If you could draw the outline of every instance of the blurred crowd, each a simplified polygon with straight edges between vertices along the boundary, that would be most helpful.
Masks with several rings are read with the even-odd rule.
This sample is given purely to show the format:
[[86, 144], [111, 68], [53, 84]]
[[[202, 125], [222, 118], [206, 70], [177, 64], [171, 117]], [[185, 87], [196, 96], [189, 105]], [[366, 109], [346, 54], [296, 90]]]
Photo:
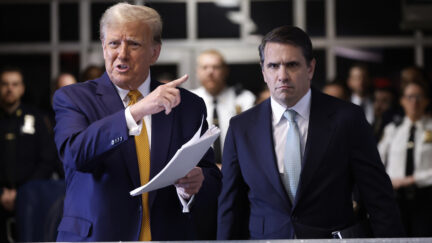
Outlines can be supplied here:
[[[325, 83], [322, 92], [362, 107], [366, 118], [372, 127], [381, 158], [391, 179], [407, 234], [411, 236], [432, 236], [432, 125], [430, 99], [430, 82], [422, 69], [415, 66], [403, 68], [397, 80], [385, 77], [371, 77], [366, 64], [355, 64], [350, 68], [347, 79]], [[0, 73], [0, 200], [0, 242], [29, 241], [55, 241], [56, 224], [61, 216], [62, 202], [64, 195], [64, 173], [54, 143], [55, 116], [53, 111], [41, 111], [29, 104], [25, 104], [20, 101], [25, 93], [25, 84], [28, 80], [20, 69], [15, 67], [4, 67]], [[226, 82], [229, 73], [228, 66], [220, 52], [213, 50], [207, 50], [199, 55], [197, 62], [197, 77], [202, 86], [192, 91], [204, 99], [208, 114], [207, 119], [209, 124], [215, 124], [221, 128], [223, 135], [215, 142], [216, 162], [221, 168], [221, 154], [223, 150], [223, 143], [230, 118], [271, 97], [268, 89], [263, 89], [261, 93], [253, 94], [249, 91], [238, 86], [229, 87]], [[96, 66], [89, 66], [78, 79], [72, 73], [61, 73], [53, 83], [52, 92], [65, 86], [94, 79], [102, 75], [105, 70]], [[46, 194], [49, 202], [38, 202], [48, 204], [44, 218], [50, 225], [38, 225], [38, 233], [31, 232], [29, 223], [36, 214], [28, 209], [31, 200], [37, 201]], [[361, 204], [361, 198], [354, 198], [354, 205]], [[171, 78], [160, 80], [168, 83]], [[31, 195], [32, 191], [40, 193]]]
[[[55, 124], [55, 116], [53, 110], [43, 111], [31, 104], [22, 103], [22, 99], [26, 91], [26, 82], [31, 81], [25, 79], [23, 72], [19, 67], [3, 67], [0, 72], [0, 197], [0, 242], [31, 241], [55, 241], [57, 230], [57, 225], [61, 216], [62, 208], [62, 202], [65, 192], [63, 167], [57, 155], [53, 136]], [[58, 89], [78, 82], [76, 77], [71, 73], [63, 72], [52, 83], [52, 94]], [[103, 74], [103, 69], [97, 66], [90, 66], [81, 73], [80, 81], [94, 79]], [[43, 221], [50, 222], [44, 225]]]

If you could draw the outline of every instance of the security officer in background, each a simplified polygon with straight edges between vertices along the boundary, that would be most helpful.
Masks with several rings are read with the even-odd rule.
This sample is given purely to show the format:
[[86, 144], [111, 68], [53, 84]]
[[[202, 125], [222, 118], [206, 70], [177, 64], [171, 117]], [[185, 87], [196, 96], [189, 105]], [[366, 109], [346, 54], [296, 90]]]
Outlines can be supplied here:
[[19, 187], [30, 180], [49, 178], [52, 174], [55, 165], [56, 153], [54, 143], [48, 132], [46, 125], [42, 117], [38, 111], [22, 104], [20, 100], [24, 93], [25, 89], [22, 72], [16, 68], [6, 68], [0, 71], [0, 242], [6, 242], [11, 235], [16, 239], [13, 230], [13, 219], [15, 211], [15, 201]]
[[425, 113], [430, 101], [429, 89], [427, 82], [416, 80], [411, 81], [402, 83], [400, 103], [405, 113], [405, 117], [402, 120], [393, 122], [386, 126], [384, 130], [384, 135], [378, 146], [381, 157], [386, 166], [386, 170], [391, 180], [397, 197], [396, 197], [401, 213], [403, 223], [408, 237], [432, 237], [432, 137], [432, 118]]
[[192, 91], [194, 93], [203, 98], [207, 109], [207, 120], [209, 124], [214, 124], [221, 129], [221, 135], [215, 142], [213, 146], [215, 154], [215, 160], [220, 169], [221, 168], [223, 145], [229, 124], [230, 118], [252, 107], [255, 101], [255, 97], [252, 92], [245, 90], [240, 90], [233, 87], [228, 87], [226, 83], [228, 72], [228, 67], [221, 53], [216, 50], [206, 50], [199, 55], [197, 59], [197, 78], [199, 79], [202, 86]]

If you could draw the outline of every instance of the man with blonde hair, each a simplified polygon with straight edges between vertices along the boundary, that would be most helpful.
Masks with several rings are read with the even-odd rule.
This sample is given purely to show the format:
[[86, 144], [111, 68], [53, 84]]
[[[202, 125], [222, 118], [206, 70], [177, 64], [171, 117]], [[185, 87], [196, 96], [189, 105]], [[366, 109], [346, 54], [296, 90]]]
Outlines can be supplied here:
[[[186, 75], [167, 84], [162, 84], [150, 78], [150, 65], [154, 64], [158, 58], [161, 48], [161, 36], [162, 24], [159, 14], [151, 8], [120, 3], [106, 10], [101, 20], [100, 30], [106, 71], [100, 78], [62, 88], [54, 96], [53, 105], [56, 115], [55, 139], [64, 168], [67, 186], [63, 217], [58, 228], [58, 241], [130, 241], [215, 239], [217, 198], [220, 188], [220, 173], [214, 164], [212, 150], [208, 152], [195, 168], [173, 185], [134, 197], [129, 195], [130, 191], [144, 184], [161, 171], [178, 149], [193, 136], [207, 115], [203, 99], [177, 86], [187, 81]], [[204, 121], [202, 133], [209, 127]]]
[[221, 166], [222, 160], [221, 156], [223, 149], [223, 144], [229, 124], [229, 120], [234, 116], [252, 107], [255, 101], [255, 97], [250, 91], [246, 90], [237, 89], [234, 87], [228, 87], [226, 82], [229, 72], [228, 67], [222, 54], [219, 51], [212, 49], [201, 52], [197, 59], [197, 76], [202, 86], [192, 91], [199, 96], [204, 99], [207, 109], [207, 120], [210, 124], [214, 124], [221, 128], [221, 133], [220, 139], [217, 139], [214, 144], [215, 158], [216, 163]]

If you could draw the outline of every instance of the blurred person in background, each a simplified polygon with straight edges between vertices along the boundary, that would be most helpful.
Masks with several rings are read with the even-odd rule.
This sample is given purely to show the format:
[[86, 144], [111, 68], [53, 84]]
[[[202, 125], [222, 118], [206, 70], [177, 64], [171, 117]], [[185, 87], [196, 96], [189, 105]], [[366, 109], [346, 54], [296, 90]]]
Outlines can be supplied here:
[[403, 222], [408, 236], [413, 237], [432, 237], [432, 123], [432, 119], [425, 112], [430, 100], [428, 90], [428, 85], [422, 81], [418, 80], [403, 82], [400, 101], [406, 116], [398, 123], [394, 122], [389, 124], [385, 128], [383, 137], [378, 147], [383, 161], [386, 166], [386, 170], [392, 181], [393, 187], [396, 192], [398, 202], [401, 212]]
[[264, 86], [260, 92], [259, 93], [256, 99], [255, 103], [256, 104], [254, 105], [259, 104], [265, 100], [269, 98], [270, 98], [271, 95], [269, 90], [267, 86], [268, 85], [264, 85]]
[[400, 106], [397, 103], [398, 99], [397, 94], [394, 88], [390, 79], [383, 77], [378, 77], [373, 80], [374, 88], [373, 94], [374, 114], [374, 120], [371, 125], [373, 129], [374, 135], [377, 143], [381, 140], [383, 133], [384, 127], [391, 122], [395, 121], [396, 122], [401, 120], [403, 116]]
[[381, 140], [383, 132], [384, 127], [394, 119], [393, 115], [395, 111], [394, 110], [394, 102], [396, 98], [394, 91], [390, 88], [376, 88], [374, 91], [374, 122], [371, 124], [373, 129], [374, 135], [378, 143]]
[[53, 140], [50, 136], [43, 117], [37, 109], [21, 103], [21, 99], [25, 91], [25, 86], [21, 70], [17, 68], [11, 67], [0, 70], [0, 236], [0, 242], [6, 242], [6, 227], [10, 228], [15, 214], [15, 208], [17, 192], [22, 185], [32, 180], [42, 179], [46, 179], [50, 178], [54, 170], [55, 165], [56, 153]]
[[[51, 99], [52, 101], [52, 97], [57, 90], [65, 86], [77, 83], [75, 76], [71, 73], [65, 72], [63, 72], [55, 78], [53, 83], [52, 90]], [[48, 127], [51, 134], [53, 134], [53, 129], [55, 125], [55, 121], [54, 112], [52, 108], [48, 111], [47, 120], [47, 127]]]
[[73, 74], [65, 72], [63, 73], [61, 73], [57, 78], [55, 82], [55, 90], [57, 90], [65, 86], [77, 83], [77, 81]]
[[89, 80], [93, 80], [99, 77], [104, 73], [104, 69], [102, 67], [95, 65], [89, 65], [81, 73], [79, 82], [84, 82]]
[[400, 73], [400, 84], [403, 85], [408, 82], [427, 82], [426, 80], [426, 76], [423, 69], [417, 66], [409, 66], [404, 68], [403, 68]]
[[371, 89], [371, 82], [368, 69], [366, 65], [360, 64], [354, 64], [349, 70], [349, 74], [347, 80], [347, 86], [351, 92], [351, 96], [350, 98], [351, 102], [355, 104], [360, 106], [363, 110], [367, 120], [371, 125], [375, 117], [374, 116], [373, 99]]
[[347, 101], [349, 100], [349, 93], [347, 89], [342, 83], [335, 81], [336, 82], [326, 83], [322, 89], [322, 92], [328, 95], [338, 98], [342, 100]]
[[222, 159], [223, 144], [229, 124], [230, 118], [252, 107], [255, 101], [255, 96], [249, 91], [227, 86], [227, 79], [229, 72], [228, 67], [223, 56], [219, 51], [210, 49], [202, 52], [197, 59], [197, 66], [196, 71], [198, 80], [200, 81], [201, 87], [191, 91], [202, 98], [203, 98], [207, 108], [207, 120], [209, 124], [214, 124], [221, 129], [221, 135], [215, 142], [213, 146], [215, 153], [215, 160], [219, 167], [221, 167]]
[[[410, 66], [403, 68], [400, 73], [400, 85], [402, 86], [407, 82], [423, 82], [428, 84], [429, 88], [428, 92], [431, 93], [432, 91], [432, 85], [425, 72], [422, 67], [414, 66]], [[430, 115], [432, 114], [432, 106], [430, 103], [425, 111]]]

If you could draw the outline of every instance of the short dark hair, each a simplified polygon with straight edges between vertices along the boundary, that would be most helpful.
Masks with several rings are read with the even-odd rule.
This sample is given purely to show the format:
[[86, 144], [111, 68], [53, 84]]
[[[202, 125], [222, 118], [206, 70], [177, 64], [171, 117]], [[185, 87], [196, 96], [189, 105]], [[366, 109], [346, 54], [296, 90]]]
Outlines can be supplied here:
[[[23, 80], [24, 80], [24, 77], [23, 72], [19, 67], [11, 66], [5, 66], [0, 69], [0, 78], [2, 77], [4, 73], [11, 72], [15, 72], [20, 74]], [[23, 82], [24, 84], [24, 81]]]
[[424, 94], [427, 98], [430, 98], [430, 92], [429, 85], [426, 81], [422, 80], [414, 80], [410, 81], [404, 82], [401, 84], [401, 96], [403, 96], [406, 89], [409, 85], [416, 85], [420, 87]]
[[293, 45], [302, 49], [302, 52], [305, 58], [308, 63], [314, 59], [313, 54], [312, 43], [309, 36], [301, 29], [297, 27], [293, 26], [282, 26], [274, 29], [268, 33], [264, 36], [261, 43], [259, 46], [260, 63], [264, 63], [264, 51], [265, 47], [268, 42], [280, 43]]
[[366, 76], [366, 78], [369, 78], [370, 77], [369, 68], [367, 64], [359, 62], [358, 62], [356, 63], [355, 63], [351, 66], [349, 70], [351, 70], [355, 68], [361, 69], [364, 73]]

